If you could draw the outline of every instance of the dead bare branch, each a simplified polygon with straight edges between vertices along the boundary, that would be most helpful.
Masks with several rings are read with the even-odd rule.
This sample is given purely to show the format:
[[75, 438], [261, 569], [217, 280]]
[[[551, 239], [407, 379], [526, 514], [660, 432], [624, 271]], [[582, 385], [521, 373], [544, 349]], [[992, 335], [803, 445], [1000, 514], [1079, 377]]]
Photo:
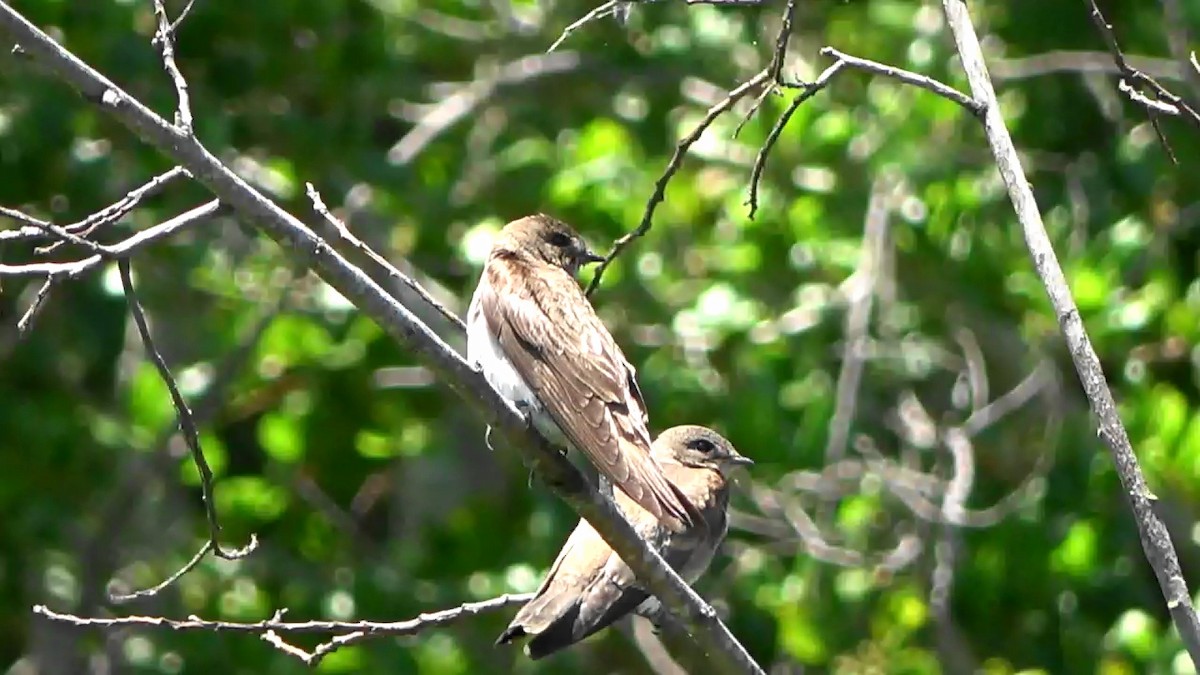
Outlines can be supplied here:
[[590, 11], [577, 20], [566, 26], [560, 35], [547, 49], [547, 53], [553, 52], [575, 32], [588, 24], [605, 17], [617, 15], [623, 3], [618, 0], [609, 0]]
[[[258, 545], [257, 537], [253, 533], [247, 546], [237, 549], [224, 549], [218, 541], [221, 529], [213, 498], [213, 475], [200, 444], [198, 431], [189, 408], [181, 393], [169, 368], [155, 344], [145, 315], [135, 291], [129, 261], [123, 258], [118, 261], [118, 268], [124, 293], [138, 332], [147, 353], [167, 388], [176, 411], [179, 429], [190, 451], [199, 474], [203, 501], [209, 529], [209, 548], [219, 557], [230, 560], [240, 559], [250, 554]], [[206, 550], [201, 549], [201, 553], [173, 577], [177, 578], [194, 566]]]
[[1020, 223], [1034, 268], [1048, 295], [1070, 354], [1098, 425], [1098, 434], [1110, 451], [1125, 494], [1135, 518], [1144, 552], [1155, 573], [1172, 619], [1194, 664], [1200, 664], [1200, 624], [1169, 533], [1153, 509], [1154, 497], [1147, 487], [1138, 460], [1132, 449], [1098, 358], [1085, 329], [1079, 312], [1042, 220], [1038, 206], [1014, 145], [998, 107], [981, 48], [965, 2], [961, 0], [943, 0], [943, 8], [974, 97], [987, 104], [984, 120], [985, 133]]
[[[126, 594], [117, 593], [110, 590], [109, 601], [115, 604], [123, 604], [149, 597], [153, 597], [170, 586], [198, 565], [209, 551], [213, 550], [213, 539], [209, 538], [189, 561], [159, 583], [151, 587]], [[252, 538], [252, 544], [256, 541]]]
[[593, 277], [587, 288], [586, 292], [589, 297], [596, 290], [605, 271], [617, 256], [636, 239], [642, 237], [649, 231], [657, 205], [663, 201], [667, 185], [681, 166], [688, 149], [695, 143], [720, 115], [727, 111], [756, 87], [764, 85], [770, 78], [769, 70], [763, 70], [731, 91], [726, 97], [709, 108], [702, 120], [693, 128], [692, 132], [679, 141], [665, 170], [656, 182], [639, 224], [634, 230], [617, 239], [603, 261], [598, 265]]
[[[108, 259], [124, 257], [141, 248], [171, 236], [189, 226], [204, 222], [217, 213], [221, 207], [220, 201], [215, 199], [160, 224], [139, 232], [116, 244], [102, 248], [103, 254], [98, 253], [75, 262], [51, 263], [34, 263], [14, 265], [0, 264], [0, 276], [44, 276], [54, 281], [72, 279], [97, 267]], [[88, 247], [99, 246], [87, 240], [80, 240], [87, 242]], [[79, 238], [77, 234], [67, 233], [71, 239]]]
[[974, 115], [978, 116], [982, 111], [983, 105], [969, 96], [953, 88], [930, 77], [885, 64], [845, 54], [827, 45], [819, 52], [824, 56], [831, 56], [854, 68], [892, 78], [904, 83], [932, 92], [965, 108]]
[[[194, 616], [179, 620], [160, 617], [134, 615], [109, 618], [88, 618], [54, 611], [43, 605], [33, 606], [33, 612], [54, 621], [74, 626], [108, 630], [133, 627], [169, 629], [176, 632], [233, 632], [255, 634], [276, 648], [299, 659], [309, 666], [315, 666], [326, 656], [338, 648], [370, 638], [383, 637], [413, 636], [431, 628], [448, 625], [464, 618], [502, 609], [527, 602], [534, 594], [508, 594], [431, 613], [423, 613], [414, 619], [392, 622], [358, 621], [350, 622], [320, 621], [289, 622], [282, 620], [287, 610], [279, 610], [269, 619], [256, 622], [232, 622], [202, 619]], [[309, 651], [291, 645], [278, 636], [282, 634], [334, 634], [331, 638]]]
[[311, 183], [306, 183], [306, 193], [313, 205], [314, 209], [340, 238], [369, 260], [390, 280], [402, 284], [418, 295], [421, 299], [435, 309], [449, 322], [465, 333], [466, 327], [463, 321], [436, 299], [412, 278], [403, 273], [382, 256], [376, 252], [353, 234], [346, 225], [329, 210], [319, 193]]
[[838, 60], [824, 70], [814, 82], [796, 85], [803, 90], [795, 97], [776, 122], [760, 149], [753, 166], [750, 181], [749, 196], [746, 203], [749, 207], [749, 217], [753, 219], [758, 207], [758, 188], [768, 155], [788, 122], [799, 107], [826, 87], [832, 79], [836, 75], [848, 64], [844, 61]]
[[[1106, 20], [1095, 0], [1086, 0], [1090, 6], [1090, 17], [1103, 38], [1121, 75], [1119, 89], [1133, 101], [1145, 109], [1160, 142], [1173, 164], [1179, 163], [1162, 129], [1158, 118], [1159, 114], [1182, 117], [1200, 129], [1200, 114], [1182, 99], [1169, 91], [1150, 76], [1131, 67], [1119, 45], [1112, 27]], [[1151, 90], [1158, 98], [1151, 99], [1142, 89]]]
[[168, 17], [162, 0], [152, 0], [155, 14], [158, 25], [152, 44], [156, 44], [159, 48], [164, 68], [171, 80], [176, 91], [178, 103], [174, 118], [176, 127], [180, 133], [190, 136], [193, 132], [193, 121], [187, 84], [174, 58], [174, 42], [172, 33], [174, 29]]

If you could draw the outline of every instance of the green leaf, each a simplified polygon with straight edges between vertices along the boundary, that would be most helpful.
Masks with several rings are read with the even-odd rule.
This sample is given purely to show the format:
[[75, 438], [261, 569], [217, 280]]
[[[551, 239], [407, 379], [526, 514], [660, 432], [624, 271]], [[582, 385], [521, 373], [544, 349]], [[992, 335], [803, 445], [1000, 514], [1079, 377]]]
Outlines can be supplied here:
[[1107, 306], [1111, 291], [1108, 281], [1100, 271], [1091, 267], [1079, 266], [1070, 273], [1069, 279], [1070, 287], [1080, 312], [1088, 312], [1098, 310]]
[[1176, 476], [1195, 476], [1200, 475], [1200, 411], [1193, 415], [1179, 441], [1176, 466]]
[[305, 440], [304, 424], [301, 418], [292, 416], [277, 412], [265, 414], [257, 425], [259, 442], [271, 457], [281, 462], [292, 463], [299, 461], [305, 454]]
[[366, 661], [364, 648], [357, 645], [342, 647], [327, 654], [319, 664], [317, 670], [323, 673], [356, 673], [363, 672]]
[[333, 347], [327, 328], [310, 317], [297, 315], [281, 315], [271, 322], [259, 343], [258, 358], [263, 365], [270, 364], [272, 370], [280, 369], [318, 359]]
[[258, 476], [236, 476], [220, 480], [215, 487], [215, 499], [219, 514], [231, 514], [237, 517], [264, 522], [276, 520], [287, 507], [289, 496], [285, 490]]
[[1187, 400], [1178, 390], [1168, 385], [1161, 385], [1155, 388], [1151, 396], [1154, 414], [1153, 419], [1154, 426], [1152, 433], [1166, 446], [1173, 446], [1178, 440], [1189, 417], [1189, 405]]
[[1094, 573], [1097, 553], [1099, 536], [1092, 521], [1081, 520], [1071, 526], [1064, 540], [1054, 551], [1052, 557], [1052, 566], [1057, 572], [1080, 579], [1088, 578]]
[[827, 657], [826, 639], [819, 627], [819, 621], [800, 603], [790, 603], [781, 606], [777, 616], [780, 647], [793, 659], [802, 663], [820, 663]]
[[591, 121], [581, 132], [576, 143], [573, 163], [582, 164], [608, 158], [628, 158], [630, 154], [629, 149], [637, 145], [622, 123], [608, 118], [602, 118]]
[[136, 367], [130, 383], [128, 396], [130, 417], [134, 423], [144, 428], [156, 431], [169, 424], [176, 418], [176, 413], [168, 390], [154, 365], [148, 361], [141, 361]]
[[454, 675], [470, 672], [465, 655], [457, 641], [449, 633], [431, 633], [418, 644], [416, 651], [416, 659], [419, 665], [419, 671], [423, 673], [436, 673], [440, 675]]
[[1129, 609], [1120, 616], [1106, 635], [1104, 640], [1110, 648], [1120, 648], [1126, 650], [1129, 654], [1142, 661], [1147, 661], [1155, 655], [1158, 649], [1159, 639], [1159, 629], [1156, 619], [1140, 609]]

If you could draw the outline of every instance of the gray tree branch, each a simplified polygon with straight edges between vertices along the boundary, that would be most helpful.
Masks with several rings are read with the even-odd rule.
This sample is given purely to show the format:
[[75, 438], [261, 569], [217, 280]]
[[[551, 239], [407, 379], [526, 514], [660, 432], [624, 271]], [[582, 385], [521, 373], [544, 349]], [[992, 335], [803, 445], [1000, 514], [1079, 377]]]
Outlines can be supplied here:
[[[166, 628], [176, 632], [192, 631], [250, 633], [255, 634], [279, 650], [297, 658], [310, 667], [315, 667], [325, 656], [341, 647], [371, 638], [389, 636], [395, 637], [416, 635], [427, 629], [447, 625], [463, 618], [501, 609], [528, 602], [533, 596], [532, 593], [506, 595], [430, 613], [423, 613], [413, 619], [391, 622], [359, 621], [350, 622], [328, 621], [313, 621], [291, 622], [284, 621], [285, 610], [277, 610], [270, 619], [254, 622], [233, 622], [202, 619], [194, 616], [179, 620], [150, 616], [129, 616], [110, 618], [91, 618], [53, 611], [42, 604], [34, 606], [33, 612], [56, 622], [73, 626], [112, 629], [126, 627], [151, 627]], [[311, 650], [304, 650], [283, 640], [278, 634], [302, 634], [323, 633], [333, 635]]]
[[1194, 663], [1200, 666], [1200, 625], [1169, 534], [1153, 508], [1156, 498], [1149, 490], [1118, 413], [1099, 360], [1087, 334], [1044, 225], [1032, 191], [1003, 118], [987, 69], [977, 36], [964, 0], [943, 0], [943, 7], [974, 98], [986, 105], [983, 121], [988, 141], [1016, 212], [1035, 269], [1047, 292], [1093, 413], [1098, 420], [1098, 434], [1110, 450], [1121, 482], [1133, 512], [1145, 554], [1155, 573], [1174, 623]]

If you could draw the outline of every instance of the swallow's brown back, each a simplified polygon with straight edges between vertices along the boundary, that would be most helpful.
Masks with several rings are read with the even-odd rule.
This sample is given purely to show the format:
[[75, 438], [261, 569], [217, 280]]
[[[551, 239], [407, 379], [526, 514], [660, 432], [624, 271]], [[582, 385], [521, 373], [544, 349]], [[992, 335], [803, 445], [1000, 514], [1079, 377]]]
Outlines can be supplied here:
[[607, 478], [647, 511], [675, 530], [699, 522], [697, 508], [668, 481], [650, 453], [650, 438], [645, 404], [635, 378], [635, 372], [568, 270], [539, 251], [554, 251], [542, 240], [560, 233], [550, 228], [563, 225], [541, 215], [522, 220], [534, 222], [527, 228], [508, 228], [491, 253], [480, 288], [480, 307], [503, 352], [570, 442]]

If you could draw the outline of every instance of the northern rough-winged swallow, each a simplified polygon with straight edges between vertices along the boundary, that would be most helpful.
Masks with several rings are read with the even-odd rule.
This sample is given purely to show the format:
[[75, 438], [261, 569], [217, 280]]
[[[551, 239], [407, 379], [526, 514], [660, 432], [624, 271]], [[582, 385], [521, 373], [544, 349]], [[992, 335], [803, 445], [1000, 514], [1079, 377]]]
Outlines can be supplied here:
[[585, 455], [601, 474], [670, 528], [681, 529], [695, 525], [701, 514], [667, 479], [651, 455], [646, 408], [631, 365], [584, 295], [574, 276], [582, 265], [602, 261], [570, 226], [540, 213], [508, 223], [496, 237], [467, 314], [467, 359], [481, 368], [491, 386], [527, 414], [542, 433], [559, 444], [573, 446]]
[[[535, 660], [573, 644], [633, 612], [654, 620], [661, 608], [658, 600], [639, 587], [631, 570], [585, 520], [580, 521], [556, 559], [533, 599], [523, 607], [496, 642], [503, 645], [521, 637], [531, 637], [525, 648], [526, 655]], [[671, 532], [626, 496], [618, 494], [615, 500], [638, 533], [689, 583], [693, 583], [710, 563], [727, 530], [727, 508], [729, 500], [728, 471], [738, 466], [754, 463], [737, 452], [730, 442], [709, 428], [688, 425], [669, 428], [654, 441], [652, 452], [668, 477], [703, 512], [703, 522], [682, 532]]]

